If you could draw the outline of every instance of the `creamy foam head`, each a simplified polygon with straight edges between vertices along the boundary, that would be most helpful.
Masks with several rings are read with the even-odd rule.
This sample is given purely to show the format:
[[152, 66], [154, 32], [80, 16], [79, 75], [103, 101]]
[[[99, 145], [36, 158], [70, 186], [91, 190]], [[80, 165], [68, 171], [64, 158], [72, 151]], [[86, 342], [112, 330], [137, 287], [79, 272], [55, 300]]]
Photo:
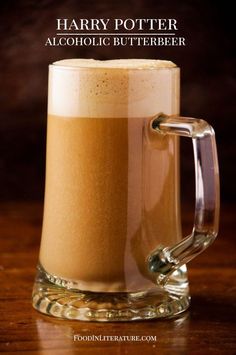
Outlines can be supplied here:
[[179, 70], [173, 62], [164, 60], [138, 59], [125, 59], [101, 61], [92, 59], [68, 59], [55, 62], [50, 66], [49, 75], [49, 93], [48, 110], [49, 114], [71, 117], [149, 117], [161, 112], [168, 114], [173, 114], [178, 113], [179, 91]]
[[117, 69], [121, 68], [126, 69], [143, 69], [148, 68], [146, 69], [164, 68], [177, 67], [173, 62], [165, 60], [140, 59], [123, 59], [109, 60], [105, 60], [83, 59], [75, 58], [73, 59], [68, 59], [57, 61], [53, 63], [54, 65], [70, 67], [91, 68], [110, 68]]

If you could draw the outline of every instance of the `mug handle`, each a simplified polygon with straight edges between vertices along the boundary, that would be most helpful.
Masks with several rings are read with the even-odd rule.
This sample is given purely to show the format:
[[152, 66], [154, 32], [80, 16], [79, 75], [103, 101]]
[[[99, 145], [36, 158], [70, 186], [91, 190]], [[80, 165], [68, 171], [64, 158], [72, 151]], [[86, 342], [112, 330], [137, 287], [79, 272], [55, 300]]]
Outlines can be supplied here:
[[202, 252], [213, 242], [216, 237], [218, 232], [220, 196], [219, 191], [219, 174], [217, 154], [214, 130], [206, 121], [199, 119], [176, 116], [168, 116], [160, 114], [151, 121], [151, 129], [155, 130], [158, 134], [167, 134], [188, 137], [192, 138], [195, 168], [195, 212], [193, 229], [191, 234], [173, 246], [167, 247], [159, 246], [147, 257], [147, 264], [149, 272], [153, 274], [158, 284], [164, 285], [172, 273], [182, 265], [185, 264]]

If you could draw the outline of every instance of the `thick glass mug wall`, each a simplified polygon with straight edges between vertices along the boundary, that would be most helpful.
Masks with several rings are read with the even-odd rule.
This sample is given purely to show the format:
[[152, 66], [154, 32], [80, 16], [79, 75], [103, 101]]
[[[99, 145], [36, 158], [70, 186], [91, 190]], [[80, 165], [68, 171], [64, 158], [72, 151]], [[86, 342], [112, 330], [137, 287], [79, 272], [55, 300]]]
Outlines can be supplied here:
[[[34, 302], [34, 306], [43, 312], [40, 299], [46, 297], [47, 308], [51, 301], [44, 295], [59, 285], [66, 292], [77, 290], [73, 297], [81, 297], [81, 293], [93, 292], [93, 296], [106, 293], [107, 311], [112, 311], [116, 320], [151, 318], [169, 314], [160, 309], [150, 314], [150, 308], [166, 306], [174, 300], [175, 308], [171, 311], [174, 315], [188, 306], [188, 285], [184, 267], [176, 271], [164, 288], [158, 285], [156, 270], [150, 267], [150, 256], [158, 246], [170, 247], [181, 241], [179, 197], [179, 153], [177, 136], [156, 134], [150, 127], [154, 116], [161, 112], [170, 115], [177, 115], [179, 111], [179, 70], [172, 62], [149, 63], [147, 68], [140, 63], [134, 68], [129, 68], [129, 64], [112, 64], [113, 68], [106, 64], [102, 67], [98, 68], [87, 62], [85, 66], [80, 62], [79, 67], [70, 62], [69, 66], [62, 62], [50, 66], [49, 85], [46, 181], [43, 229], [40, 254], [40, 263]], [[117, 314], [116, 309], [135, 310], [137, 315], [126, 316]], [[77, 312], [72, 318], [83, 319], [92, 319]], [[97, 297], [95, 309], [101, 312], [102, 304]], [[66, 306], [63, 311], [53, 315], [68, 317]], [[109, 316], [96, 316], [98, 320], [108, 320]], [[137, 314], [137, 309], [142, 310], [146, 309], [146, 315]], [[131, 294], [136, 294], [136, 301], [128, 299]], [[125, 294], [126, 299], [118, 299]], [[76, 308], [86, 308], [84, 304]], [[141, 299], [137, 297], [142, 292]]]

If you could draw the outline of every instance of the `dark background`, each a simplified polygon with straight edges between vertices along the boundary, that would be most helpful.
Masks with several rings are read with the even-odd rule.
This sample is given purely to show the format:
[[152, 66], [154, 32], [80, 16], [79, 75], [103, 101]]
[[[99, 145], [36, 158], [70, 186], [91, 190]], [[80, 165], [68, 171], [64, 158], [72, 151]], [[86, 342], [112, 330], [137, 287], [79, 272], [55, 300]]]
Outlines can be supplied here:
[[[58, 59], [77, 57], [101, 59], [124, 58], [141, 58], [168, 59], [173, 61], [181, 67], [182, 74], [181, 99], [181, 114], [205, 119], [215, 128], [218, 148], [221, 178], [221, 197], [223, 202], [234, 202], [236, 194], [235, 183], [236, 182], [234, 148], [236, 124], [235, 94], [236, 90], [234, 46], [233, 10], [227, 2], [203, 1], [163, 1], [139, 0], [110, 2], [100, 1], [54, 1], [50, 0], [34, 1], [3, 1], [0, 6], [1, 19], [0, 40], [1, 51], [0, 64], [1, 85], [0, 96], [0, 187], [0, 201], [27, 200], [43, 200], [45, 154], [48, 64]], [[186, 47], [44, 47], [46, 39], [55, 35], [56, 18], [176, 18], [178, 22], [178, 36], [186, 36]], [[189, 139], [182, 139], [182, 183], [183, 199], [186, 200], [193, 196], [193, 163], [191, 143]]]

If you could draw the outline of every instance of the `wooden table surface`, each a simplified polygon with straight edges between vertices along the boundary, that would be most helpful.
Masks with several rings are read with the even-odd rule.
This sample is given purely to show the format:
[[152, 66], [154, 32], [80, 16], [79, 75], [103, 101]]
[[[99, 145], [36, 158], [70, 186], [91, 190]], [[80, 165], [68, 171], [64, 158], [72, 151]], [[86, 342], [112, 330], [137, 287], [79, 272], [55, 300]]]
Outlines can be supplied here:
[[[236, 354], [235, 312], [236, 298], [235, 243], [234, 238], [235, 231], [236, 209], [232, 206], [224, 206], [221, 210], [221, 225], [219, 237], [211, 247], [189, 265], [189, 277], [192, 300], [191, 309], [175, 319], [125, 323], [95, 323], [61, 320], [42, 315], [33, 309], [31, 305], [31, 294], [35, 273], [35, 267], [37, 262], [40, 239], [42, 216], [42, 203], [0, 203], [0, 278], [1, 282], [0, 295], [0, 352], [12, 354], [72, 354], [76, 353], [89, 354], [118, 354]], [[90, 336], [99, 334], [117, 336], [147, 336], [142, 342], [126, 341], [121, 342], [103, 341], [74, 341], [72, 336], [77, 335]], [[185, 230], [191, 229], [192, 217], [190, 212], [185, 212], [183, 216]], [[156, 336], [156, 341], [146, 341], [149, 336]]]

